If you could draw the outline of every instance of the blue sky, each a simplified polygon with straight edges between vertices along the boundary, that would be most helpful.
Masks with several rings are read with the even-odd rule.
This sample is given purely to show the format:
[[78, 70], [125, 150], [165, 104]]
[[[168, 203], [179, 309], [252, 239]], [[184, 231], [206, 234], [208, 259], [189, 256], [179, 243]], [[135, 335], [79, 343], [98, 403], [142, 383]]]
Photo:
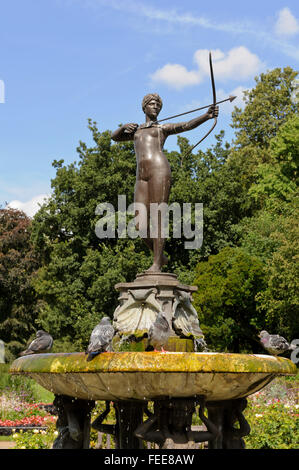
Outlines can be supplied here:
[[[253, 87], [258, 74], [277, 67], [291, 66], [298, 71], [299, 55], [299, 0], [281, 0], [243, 2], [231, 0], [210, 2], [194, 0], [46, 0], [11, 0], [0, 4], [0, 205], [8, 202], [32, 215], [43, 195], [50, 194], [50, 181], [54, 174], [51, 162], [62, 157], [67, 164], [77, 159], [76, 150], [79, 140], [91, 144], [90, 132], [87, 128], [87, 118], [97, 121], [99, 130], [114, 129], [122, 122], [143, 122], [141, 102], [144, 95], [152, 91], [159, 92], [164, 104], [159, 118], [211, 103], [212, 97], [208, 65], [208, 50], [212, 51], [218, 100], [234, 92], [239, 96], [235, 103], [242, 105], [242, 90]], [[216, 130], [225, 129], [228, 141], [233, 137], [229, 124], [232, 105], [225, 105], [221, 110]], [[185, 134], [194, 144], [209, 129], [209, 124]], [[176, 137], [172, 136], [164, 146], [170, 150], [176, 148]], [[211, 135], [202, 145], [203, 150], [215, 140]]]

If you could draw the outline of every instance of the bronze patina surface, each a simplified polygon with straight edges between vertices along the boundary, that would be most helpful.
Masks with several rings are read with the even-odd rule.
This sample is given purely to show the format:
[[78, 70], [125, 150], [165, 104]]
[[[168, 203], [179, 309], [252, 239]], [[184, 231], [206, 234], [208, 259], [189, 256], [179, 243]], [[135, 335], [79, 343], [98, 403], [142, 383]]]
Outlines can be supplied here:
[[156, 235], [152, 236], [150, 232], [150, 205], [155, 204], [168, 203], [171, 184], [171, 172], [170, 165], [163, 151], [164, 144], [168, 136], [192, 130], [196, 128], [210, 119], [217, 119], [219, 107], [215, 106], [216, 100], [206, 113], [189, 121], [184, 122], [159, 124], [157, 119], [162, 107], [162, 100], [157, 93], [152, 93], [147, 95], [143, 98], [142, 107], [145, 117], [145, 123], [139, 127], [137, 123], [127, 123], [115, 130], [112, 134], [112, 139], [117, 142], [133, 140], [134, 144], [137, 165], [136, 174], [136, 181], [134, 195], [134, 200], [135, 204], [143, 205], [145, 211], [136, 210], [139, 214], [138, 230], [143, 231], [145, 235], [143, 239], [145, 243], [153, 253], [153, 263], [148, 271], [156, 273], [161, 271], [161, 267], [167, 263], [168, 259], [163, 252], [165, 244], [165, 239], [163, 236], [161, 217], [156, 228]]

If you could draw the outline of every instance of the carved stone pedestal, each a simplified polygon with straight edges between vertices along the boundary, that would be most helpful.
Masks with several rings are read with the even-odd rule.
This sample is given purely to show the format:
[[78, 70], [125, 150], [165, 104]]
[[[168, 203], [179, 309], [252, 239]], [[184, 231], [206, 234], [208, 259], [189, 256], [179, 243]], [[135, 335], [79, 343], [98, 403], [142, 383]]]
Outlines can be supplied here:
[[[147, 344], [146, 340], [148, 331], [150, 327], [154, 322], [159, 311], [163, 312], [169, 323], [171, 334], [169, 341], [165, 348], [167, 351], [194, 351], [194, 340], [198, 342], [203, 339], [203, 334], [199, 325], [197, 313], [192, 304], [192, 293], [197, 290], [197, 287], [184, 285], [180, 284], [175, 274], [156, 272], [146, 272], [137, 275], [135, 281], [130, 283], [120, 283], [115, 286], [116, 290], [120, 292], [119, 299], [119, 304], [114, 313], [114, 325], [116, 333], [113, 343], [114, 350], [122, 350], [127, 349], [122, 345], [126, 342], [131, 342], [139, 343], [139, 347], [132, 348], [135, 350], [147, 350]], [[185, 341], [184, 345], [177, 346], [176, 340], [178, 337], [189, 341], [189, 343]]]

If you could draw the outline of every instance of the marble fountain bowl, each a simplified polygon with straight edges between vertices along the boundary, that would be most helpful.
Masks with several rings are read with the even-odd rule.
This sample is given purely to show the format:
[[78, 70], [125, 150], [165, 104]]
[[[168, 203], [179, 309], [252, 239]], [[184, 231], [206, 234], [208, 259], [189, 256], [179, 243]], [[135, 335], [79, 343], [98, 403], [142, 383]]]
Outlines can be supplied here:
[[87, 362], [85, 353], [54, 353], [31, 355], [18, 358], [12, 364], [10, 370], [11, 374], [25, 374], [56, 395], [66, 395], [86, 400], [107, 400], [111, 401], [130, 400], [139, 400], [147, 401], [171, 398], [180, 398], [204, 395], [207, 401], [221, 401], [242, 398], [254, 393], [272, 381], [278, 375], [295, 375], [297, 370], [295, 364], [289, 359], [265, 355], [221, 353], [155, 352], [105, 352], [95, 357], [92, 361]]

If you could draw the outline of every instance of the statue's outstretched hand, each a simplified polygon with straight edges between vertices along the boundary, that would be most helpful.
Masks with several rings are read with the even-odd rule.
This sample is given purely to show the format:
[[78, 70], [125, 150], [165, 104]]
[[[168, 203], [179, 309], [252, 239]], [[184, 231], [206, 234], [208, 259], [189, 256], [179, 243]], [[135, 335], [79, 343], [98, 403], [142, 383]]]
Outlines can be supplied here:
[[134, 133], [137, 129], [138, 128], [138, 124], [136, 123], [128, 123], [123, 126], [124, 130], [124, 133], [131, 134], [129, 133]]
[[219, 106], [215, 106], [214, 105], [210, 106], [207, 113], [210, 119], [217, 117], [215, 118], [217, 118], [219, 114]]

